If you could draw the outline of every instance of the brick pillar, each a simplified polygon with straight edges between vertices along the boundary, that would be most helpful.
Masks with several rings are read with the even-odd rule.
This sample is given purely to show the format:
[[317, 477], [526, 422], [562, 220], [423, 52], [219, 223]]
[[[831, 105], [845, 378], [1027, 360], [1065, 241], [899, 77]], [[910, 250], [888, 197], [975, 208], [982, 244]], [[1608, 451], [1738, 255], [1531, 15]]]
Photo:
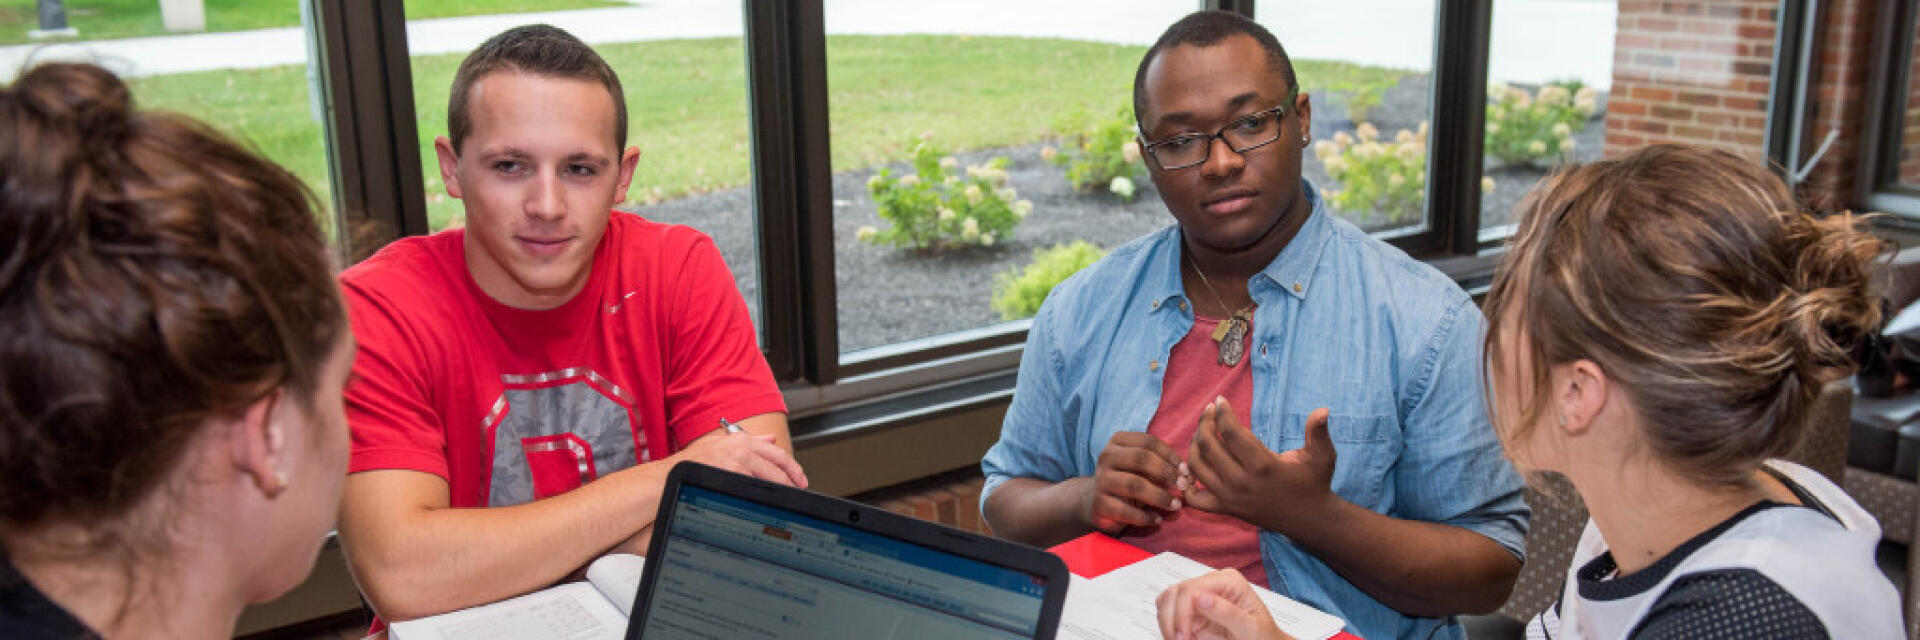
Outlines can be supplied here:
[[1605, 116], [1606, 134], [1605, 154], [1610, 157], [1646, 144], [1668, 142], [1705, 144], [1728, 149], [1755, 159], [1763, 159], [1769, 80], [1777, 20], [1775, 0], [1620, 0], [1618, 13], [1613, 80]]
[[1912, 46], [1909, 75], [1910, 80], [1906, 95], [1904, 126], [1900, 156], [1899, 174], [1901, 183], [1920, 184], [1920, 38], [1916, 38]]

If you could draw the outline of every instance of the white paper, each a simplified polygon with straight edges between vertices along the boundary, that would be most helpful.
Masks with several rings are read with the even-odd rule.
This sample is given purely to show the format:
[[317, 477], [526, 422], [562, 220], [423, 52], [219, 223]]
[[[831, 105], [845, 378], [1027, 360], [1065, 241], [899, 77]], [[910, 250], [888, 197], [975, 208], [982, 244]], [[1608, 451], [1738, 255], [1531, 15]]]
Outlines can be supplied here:
[[[1166, 552], [1116, 570], [1092, 580], [1071, 582], [1058, 637], [1085, 640], [1107, 640], [1156, 639], [1160, 637], [1156, 601], [1160, 593], [1180, 582], [1210, 573], [1213, 569], [1173, 552]], [[1256, 585], [1254, 589], [1280, 629], [1299, 640], [1324, 640], [1339, 632], [1345, 625], [1340, 619]]]
[[541, 639], [564, 640], [623, 640], [628, 620], [589, 582], [574, 582], [495, 603], [392, 625], [388, 634], [395, 640], [530, 640]]
[[645, 558], [634, 554], [616, 553], [604, 556], [590, 564], [586, 572], [586, 579], [625, 616], [630, 618], [644, 570]]

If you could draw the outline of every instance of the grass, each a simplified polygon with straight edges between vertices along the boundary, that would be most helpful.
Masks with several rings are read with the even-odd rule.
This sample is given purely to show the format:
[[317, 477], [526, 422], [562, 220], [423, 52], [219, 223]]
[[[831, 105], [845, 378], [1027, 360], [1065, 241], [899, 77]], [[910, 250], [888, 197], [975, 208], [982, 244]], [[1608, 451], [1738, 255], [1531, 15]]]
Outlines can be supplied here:
[[[69, 25], [79, 30], [79, 40], [95, 40], [164, 35], [170, 34], [163, 28], [158, 0], [66, 0], [64, 4]], [[293, 26], [301, 24], [296, 0], [205, 0], [204, 8], [208, 31], [215, 32]], [[626, 3], [609, 0], [545, 0], [538, 2], [523, 0], [406, 0], [406, 18], [413, 19], [619, 6]], [[28, 43], [27, 32], [38, 27], [37, 0], [0, 0], [0, 45]]]
[[[833, 171], [860, 169], [904, 157], [903, 145], [922, 132], [931, 132], [942, 147], [957, 150], [1020, 144], [1043, 139], [1059, 116], [1078, 110], [1105, 112], [1124, 99], [1143, 47], [1051, 39], [913, 35], [828, 37], [829, 100]], [[744, 52], [738, 37], [603, 45], [597, 49], [622, 76], [628, 100], [630, 142], [643, 150], [632, 193], [640, 199], [664, 199], [747, 185], [751, 176]], [[289, 66], [267, 69], [214, 71], [130, 80], [141, 105], [189, 113], [237, 133], [326, 193], [326, 170], [319, 125], [309, 115], [304, 67]], [[460, 203], [445, 196], [430, 142], [445, 133], [448, 86], [462, 55], [418, 56], [412, 62], [421, 159], [432, 226], [439, 229], [461, 214]], [[1362, 74], [1362, 80], [1399, 76], [1403, 72], [1299, 59], [1295, 68], [1307, 90], [1334, 87], [1348, 74]]]

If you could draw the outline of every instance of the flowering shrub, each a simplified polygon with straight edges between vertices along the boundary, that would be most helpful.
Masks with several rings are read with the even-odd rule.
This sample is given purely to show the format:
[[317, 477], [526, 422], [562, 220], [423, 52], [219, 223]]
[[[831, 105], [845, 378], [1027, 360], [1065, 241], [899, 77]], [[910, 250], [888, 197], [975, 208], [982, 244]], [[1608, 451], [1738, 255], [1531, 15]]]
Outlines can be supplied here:
[[1485, 153], [1508, 165], [1558, 161], [1571, 152], [1577, 145], [1571, 134], [1584, 128], [1597, 107], [1597, 96], [1593, 89], [1579, 85], [1547, 84], [1536, 93], [1502, 84], [1490, 86], [1486, 114]]
[[910, 143], [915, 173], [896, 177], [886, 168], [868, 180], [868, 187], [877, 205], [879, 216], [889, 224], [886, 229], [864, 226], [857, 231], [857, 238], [865, 242], [925, 250], [942, 250], [974, 245], [989, 246], [1010, 235], [1014, 227], [1032, 211], [1032, 202], [1018, 198], [1016, 191], [1006, 186], [1006, 157], [996, 157], [985, 164], [966, 166], [964, 176], [955, 174], [959, 161], [923, 137]]
[[997, 275], [990, 305], [1007, 321], [1034, 316], [1052, 289], [1067, 278], [1102, 258], [1107, 252], [1083, 240], [1077, 240], [1070, 244], [1055, 245], [1049, 248], [1035, 250], [1033, 260], [1024, 267]]
[[[1056, 131], [1062, 136], [1065, 152], [1060, 152], [1051, 147], [1042, 149], [1042, 156], [1053, 164], [1067, 166], [1067, 178], [1076, 191], [1083, 192], [1106, 188], [1124, 201], [1131, 202], [1134, 196], [1133, 179], [1142, 175], [1145, 169], [1135, 137], [1135, 123], [1130, 105], [1124, 105], [1111, 116], [1095, 120], [1082, 109], [1056, 123]], [[1118, 187], [1124, 179], [1127, 188]]]
[[1428, 123], [1421, 122], [1417, 131], [1401, 130], [1390, 140], [1382, 141], [1378, 131], [1371, 123], [1361, 123], [1353, 136], [1343, 131], [1336, 133], [1332, 141], [1322, 140], [1313, 145], [1314, 152], [1330, 176], [1342, 186], [1338, 189], [1321, 188], [1322, 199], [1334, 209], [1358, 215], [1356, 223], [1369, 227], [1391, 225], [1418, 219], [1424, 205]]

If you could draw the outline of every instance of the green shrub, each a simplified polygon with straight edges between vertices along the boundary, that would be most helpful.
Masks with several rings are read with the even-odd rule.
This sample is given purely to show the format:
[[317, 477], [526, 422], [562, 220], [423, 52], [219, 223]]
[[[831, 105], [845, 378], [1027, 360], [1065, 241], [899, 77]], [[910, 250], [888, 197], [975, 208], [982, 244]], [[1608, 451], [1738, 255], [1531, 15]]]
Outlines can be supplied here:
[[1065, 151], [1057, 152], [1051, 147], [1044, 148], [1041, 153], [1049, 162], [1067, 167], [1067, 178], [1076, 191], [1086, 192], [1104, 188], [1130, 203], [1134, 196], [1132, 184], [1145, 170], [1136, 141], [1135, 122], [1130, 105], [1123, 105], [1110, 116], [1096, 119], [1084, 110], [1074, 111], [1055, 123], [1055, 132], [1061, 136]]
[[1332, 141], [1321, 140], [1315, 143], [1312, 149], [1330, 176], [1341, 185], [1338, 189], [1322, 187], [1322, 199], [1334, 209], [1351, 214], [1348, 218], [1364, 227], [1387, 226], [1418, 220], [1424, 206], [1428, 123], [1422, 122], [1416, 131], [1400, 130], [1391, 141], [1382, 141], [1376, 128], [1371, 123], [1359, 123], [1355, 136], [1343, 131], [1336, 133]]
[[997, 275], [990, 306], [1006, 320], [1013, 320], [1034, 316], [1051, 290], [1067, 278], [1102, 258], [1107, 252], [1084, 240], [1077, 240], [1070, 244], [1055, 245], [1049, 248], [1035, 250], [1033, 259], [1027, 266]]
[[997, 156], [984, 165], [966, 166], [964, 177], [951, 172], [958, 167], [958, 161], [924, 136], [908, 144], [913, 153], [914, 174], [894, 177], [890, 169], [883, 169], [868, 181], [868, 187], [877, 205], [879, 217], [888, 222], [888, 228], [861, 227], [856, 234], [859, 240], [871, 243], [935, 251], [976, 245], [989, 246], [1009, 236], [1016, 225], [1032, 210], [1031, 202], [1017, 198], [1016, 190], [1006, 187], [1008, 159]]
[[1546, 84], [1536, 94], [1503, 84], [1490, 86], [1486, 111], [1485, 153], [1503, 164], [1514, 165], [1555, 162], [1569, 154], [1576, 145], [1571, 133], [1584, 129], [1597, 104], [1597, 97], [1592, 88], [1562, 84]]

